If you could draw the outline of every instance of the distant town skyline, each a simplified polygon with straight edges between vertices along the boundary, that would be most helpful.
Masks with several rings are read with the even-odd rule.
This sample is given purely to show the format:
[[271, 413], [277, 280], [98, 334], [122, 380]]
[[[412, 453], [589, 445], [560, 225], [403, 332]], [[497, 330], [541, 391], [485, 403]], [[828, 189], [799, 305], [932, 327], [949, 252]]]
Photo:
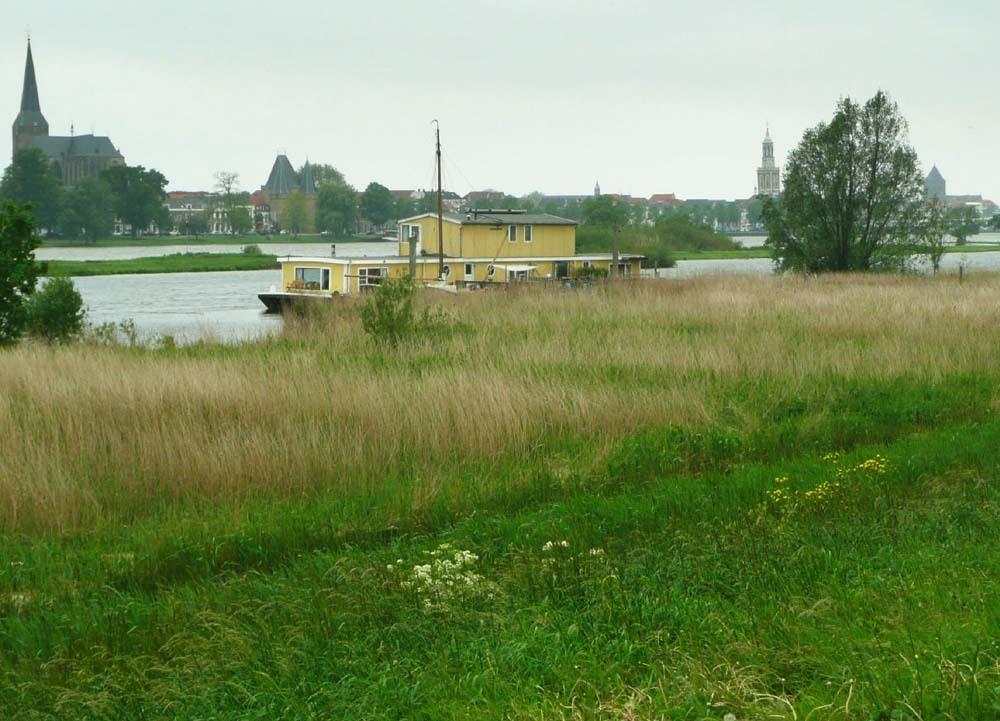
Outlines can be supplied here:
[[0, 109], [11, 122], [19, 111], [26, 29], [31, 27], [41, 107], [54, 135], [95, 132], [112, 136], [129, 163], [157, 168], [170, 179], [170, 189], [211, 189], [216, 171], [238, 172], [243, 190], [254, 191], [266, 181], [276, 153], [334, 165], [360, 190], [373, 180], [392, 188], [428, 188], [432, 183], [432, 118], [441, 119], [447, 187], [462, 192], [490, 187], [510, 193], [589, 194], [597, 180], [605, 192], [643, 196], [671, 192], [682, 198], [747, 198], [755, 190], [762, 138], [768, 126], [780, 168], [805, 129], [830, 116], [840, 96], [864, 100], [880, 87], [889, 91], [910, 123], [910, 136], [926, 173], [936, 164], [954, 192], [1000, 198], [1000, 141], [992, 130], [1000, 116], [1000, 101], [981, 76], [992, 67], [990, 33], [1000, 19], [994, 3], [961, 1], [950, 4], [887, 2], [876, 8], [856, 1], [819, 9], [781, 0], [760, 7], [725, 2], [706, 12], [654, 3], [509, 2], [501, 6], [440, 1], [429, 7], [383, 1], [345, 9], [291, 1], [277, 13], [255, 0], [201, 4], [179, 0], [164, 9], [111, 0], [84, 6], [41, 0], [10, 9], [1, 42]]

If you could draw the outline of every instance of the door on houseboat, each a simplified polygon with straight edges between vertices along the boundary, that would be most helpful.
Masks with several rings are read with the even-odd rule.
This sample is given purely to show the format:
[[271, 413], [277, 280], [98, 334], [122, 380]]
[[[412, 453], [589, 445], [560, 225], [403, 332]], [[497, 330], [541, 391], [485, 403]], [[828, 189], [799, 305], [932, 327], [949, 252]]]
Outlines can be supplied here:
[[464, 263], [464, 281], [467, 283], [473, 282], [475, 280], [474, 275], [474, 267], [472, 263]]

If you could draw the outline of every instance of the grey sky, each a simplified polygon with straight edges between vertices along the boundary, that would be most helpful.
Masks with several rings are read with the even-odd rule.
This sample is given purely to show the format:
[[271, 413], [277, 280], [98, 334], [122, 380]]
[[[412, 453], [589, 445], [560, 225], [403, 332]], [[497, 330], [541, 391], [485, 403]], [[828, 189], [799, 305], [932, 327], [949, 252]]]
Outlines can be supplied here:
[[297, 167], [306, 159], [335, 164], [359, 190], [373, 179], [394, 188], [430, 186], [433, 165], [431, 119], [440, 117], [446, 154], [446, 184], [461, 192], [491, 186], [510, 192], [589, 193], [598, 178], [604, 191], [641, 195], [674, 191], [681, 197], [745, 197], [752, 193], [765, 123], [769, 123], [780, 163], [807, 127], [829, 116], [841, 95], [864, 99], [882, 86], [900, 103], [926, 171], [936, 162], [948, 182], [948, 193], [981, 193], [1000, 202], [1000, 110], [995, 39], [1000, 28], [1000, 3], [984, 0], [861, 2], [572, 2], [568, 0], [357, 2], [173, 0], [169, 2], [35, 0], [5, 8], [0, 84], [0, 115], [9, 126], [17, 113], [23, 69], [25, 28], [31, 28], [42, 106], [53, 134], [95, 132], [110, 135], [130, 163], [160, 169], [174, 189], [208, 189], [217, 170], [236, 170], [246, 191], [262, 185], [277, 151], [286, 151]]

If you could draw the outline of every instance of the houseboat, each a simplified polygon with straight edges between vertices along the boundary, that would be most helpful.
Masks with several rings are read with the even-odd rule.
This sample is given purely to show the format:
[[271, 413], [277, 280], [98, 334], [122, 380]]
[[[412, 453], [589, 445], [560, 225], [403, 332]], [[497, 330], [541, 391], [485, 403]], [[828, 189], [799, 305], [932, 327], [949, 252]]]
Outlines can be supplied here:
[[422, 285], [459, 289], [542, 280], [558, 280], [590, 275], [614, 275], [639, 278], [642, 255], [620, 254], [616, 268], [611, 254], [576, 254], [576, 221], [551, 215], [491, 209], [470, 211], [463, 214], [423, 214], [398, 221], [397, 254], [383, 257], [308, 257], [290, 256], [279, 259], [282, 269], [281, 286], [259, 296], [269, 312], [276, 312], [290, 304], [361, 294], [377, 286], [384, 280], [401, 278], [409, 274], [411, 244], [414, 257], [414, 282]]

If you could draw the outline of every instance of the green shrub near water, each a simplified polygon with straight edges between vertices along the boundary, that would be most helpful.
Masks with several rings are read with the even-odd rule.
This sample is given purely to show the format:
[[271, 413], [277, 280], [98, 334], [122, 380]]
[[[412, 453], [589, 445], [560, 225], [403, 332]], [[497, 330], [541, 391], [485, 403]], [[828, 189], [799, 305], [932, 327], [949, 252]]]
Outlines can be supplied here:
[[29, 335], [53, 343], [69, 341], [79, 336], [84, 328], [85, 311], [82, 298], [70, 278], [50, 278], [28, 300], [26, 305], [27, 329]]

